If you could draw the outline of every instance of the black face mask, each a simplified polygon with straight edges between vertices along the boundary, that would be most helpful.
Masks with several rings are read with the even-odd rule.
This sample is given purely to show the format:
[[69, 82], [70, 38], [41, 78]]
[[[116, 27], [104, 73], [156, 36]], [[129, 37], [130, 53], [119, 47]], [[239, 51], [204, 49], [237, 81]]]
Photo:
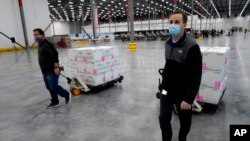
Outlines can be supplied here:
[[35, 38], [35, 41], [39, 43], [40, 43], [45, 40], [42, 39], [40, 38]]

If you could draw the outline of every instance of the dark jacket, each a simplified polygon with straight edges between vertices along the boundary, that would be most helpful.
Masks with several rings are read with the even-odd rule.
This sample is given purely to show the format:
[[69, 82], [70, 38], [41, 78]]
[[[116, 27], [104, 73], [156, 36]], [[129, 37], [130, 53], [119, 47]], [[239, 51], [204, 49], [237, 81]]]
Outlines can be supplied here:
[[59, 63], [58, 54], [57, 50], [56, 49], [53, 44], [49, 42], [49, 41], [45, 39], [44, 41], [39, 42], [38, 57], [39, 64], [42, 71], [44, 73], [48, 71], [54, 70], [54, 63]]
[[202, 57], [201, 52], [199, 46], [194, 39], [190, 37], [189, 37], [185, 32], [183, 36], [178, 42], [174, 43], [173, 44], [171, 36], [166, 42], [165, 47], [165, 52], [166, 62], [163, 73], [163, 77], [162, 88], [166, 90], [172, 96], [180, 100], [183, 100], [190, 104], [192, 104], [196, 96], [200, 86], [202, 73]]

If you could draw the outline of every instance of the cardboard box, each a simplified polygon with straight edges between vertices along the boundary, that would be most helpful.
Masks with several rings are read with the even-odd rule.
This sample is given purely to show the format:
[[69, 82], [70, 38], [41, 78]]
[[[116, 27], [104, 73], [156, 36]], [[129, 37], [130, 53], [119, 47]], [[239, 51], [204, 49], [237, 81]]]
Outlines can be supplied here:
[[79, 74], [78, 73], [76, 68], [69, 68], [65, 69], [65, 74], [69, 77], [75, 77]]
[[68, 57], [69, 61], [77, 61], [77, 50], [75, 49], [68, 49]]
[[87, 65], [86, 70], [87, 68], [87, 73], [90, 74], [94, 74], [94, 75], [102, 73], [106, 71], [106, 69], [104, 67], [104, 62], [93, 62], [95, 63], [88, 62]]
[[228, 52], [230, 48], [226, 47], [209, 47], [211, 48], [205, 47], [201, 47], [201, 50], [203, 58], [203, 70], [220, 70], [225, 69], [225, 68], [228, 63]]
[[104, 56], [111, 56], [112, 54], [112, 48], [114, 47], [108, 46], [102, 46], [98, 48], [101, 50], [102, 50]]
[[227, 78], [223, 79], [221, 87], [219, 89], [215, 89], [210, 87], [201, 86], [199, 91], [196, 97], [196, 101], [201, 102], [212, 104], [218, 105], [216, 104], [218, 104], [220, 100], [223, 95], [223, 93], [226, 87], [226, 79]]
[[225, 72], [221, 71], [213, 71], [205, 70], [207, 71], [203, 71], [202, 75], [201, 86], [212, 87], [216, 89], [218, 89], [220, 86], [222, 82], [226, 75]]
[[87, 67], [88, 63], [84, 62], [77, 62], [77, 67], [78, 73], [82, 73], [87, 74]]
[[112, 60], [111, 59], [103, 61], [103, 68], [111, 68], [112, 66]]
[[96, 86], [100, 85], [104, 83], [105, 83], [105, 78], [104, 73], [102, 73], [97, 75], [83, 74], [79, 74], [79, 76], [87, 85]]
[[120, 59], [116, 57], [117, 58], [113, 58], [112, 61], [112, 66], [116, 66], [120, 65]]
[[103, 74], [105, 74], [105, 82], [111, 82], [109, 81], [113, 80], [112, 75], [112, 71], [107, 71]]
[[119, 69], [113, 69], [112, 72], [112, 78], [113, 80], [119, 78], [120, 77], [120, 73]]
[[82, 49], [78, 49], [77, 52], [77, 60], [80, 61], [87, 62], [91, 62], [102, 61], [103, 59], [103, 57], [102, 50], [93, 48], [80, 48]]

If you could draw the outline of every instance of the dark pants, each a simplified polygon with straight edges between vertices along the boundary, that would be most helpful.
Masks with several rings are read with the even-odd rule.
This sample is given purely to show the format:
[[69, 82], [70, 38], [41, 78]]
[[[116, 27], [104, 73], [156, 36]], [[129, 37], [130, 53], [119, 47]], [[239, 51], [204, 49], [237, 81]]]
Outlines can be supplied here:
[[162, 132], [162, 137], [163, 141], [171, 141], [172, 137], [172, 131], [171, 122], [173, 106], [175, 104], [176, 108], [177, 107], [179, 119], [180, 121], [179, 140], [180, 141], [186, 141], [186, 138], [189, 132], [191, 127], [192, 111], [193, 110], [181, 110], [180, 107], [182, 100], [181, 100], [177, 98], [172, 98], [170, 93], [167, 94], [169, 95], [161, 95], [160, 102], [160, 115], [159, 117], [160, 125]]
[[46, 87], [50, 93], [51, 97], [51, 103], [56, 104], [60, 103], [59, 102], [58, 97], [59, 94], [62, 97], [69, 97], [69, 92], [67, 91], [59, 85], [58, 84], [59, 76], [55, 75], [56, 74], [52, 71], [48, 71], [48, 72], [43, 73], [43, 77]]

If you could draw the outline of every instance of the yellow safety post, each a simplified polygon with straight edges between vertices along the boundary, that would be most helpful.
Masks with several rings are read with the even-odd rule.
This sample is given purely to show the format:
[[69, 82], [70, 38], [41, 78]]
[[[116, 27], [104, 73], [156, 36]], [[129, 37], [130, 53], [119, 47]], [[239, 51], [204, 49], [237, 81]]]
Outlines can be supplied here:
[[136, 42], [132, 41], [130, 42], [129, 43], [129, 49], [133, 49], [133, 50], [137, 49], [137, 47]]

